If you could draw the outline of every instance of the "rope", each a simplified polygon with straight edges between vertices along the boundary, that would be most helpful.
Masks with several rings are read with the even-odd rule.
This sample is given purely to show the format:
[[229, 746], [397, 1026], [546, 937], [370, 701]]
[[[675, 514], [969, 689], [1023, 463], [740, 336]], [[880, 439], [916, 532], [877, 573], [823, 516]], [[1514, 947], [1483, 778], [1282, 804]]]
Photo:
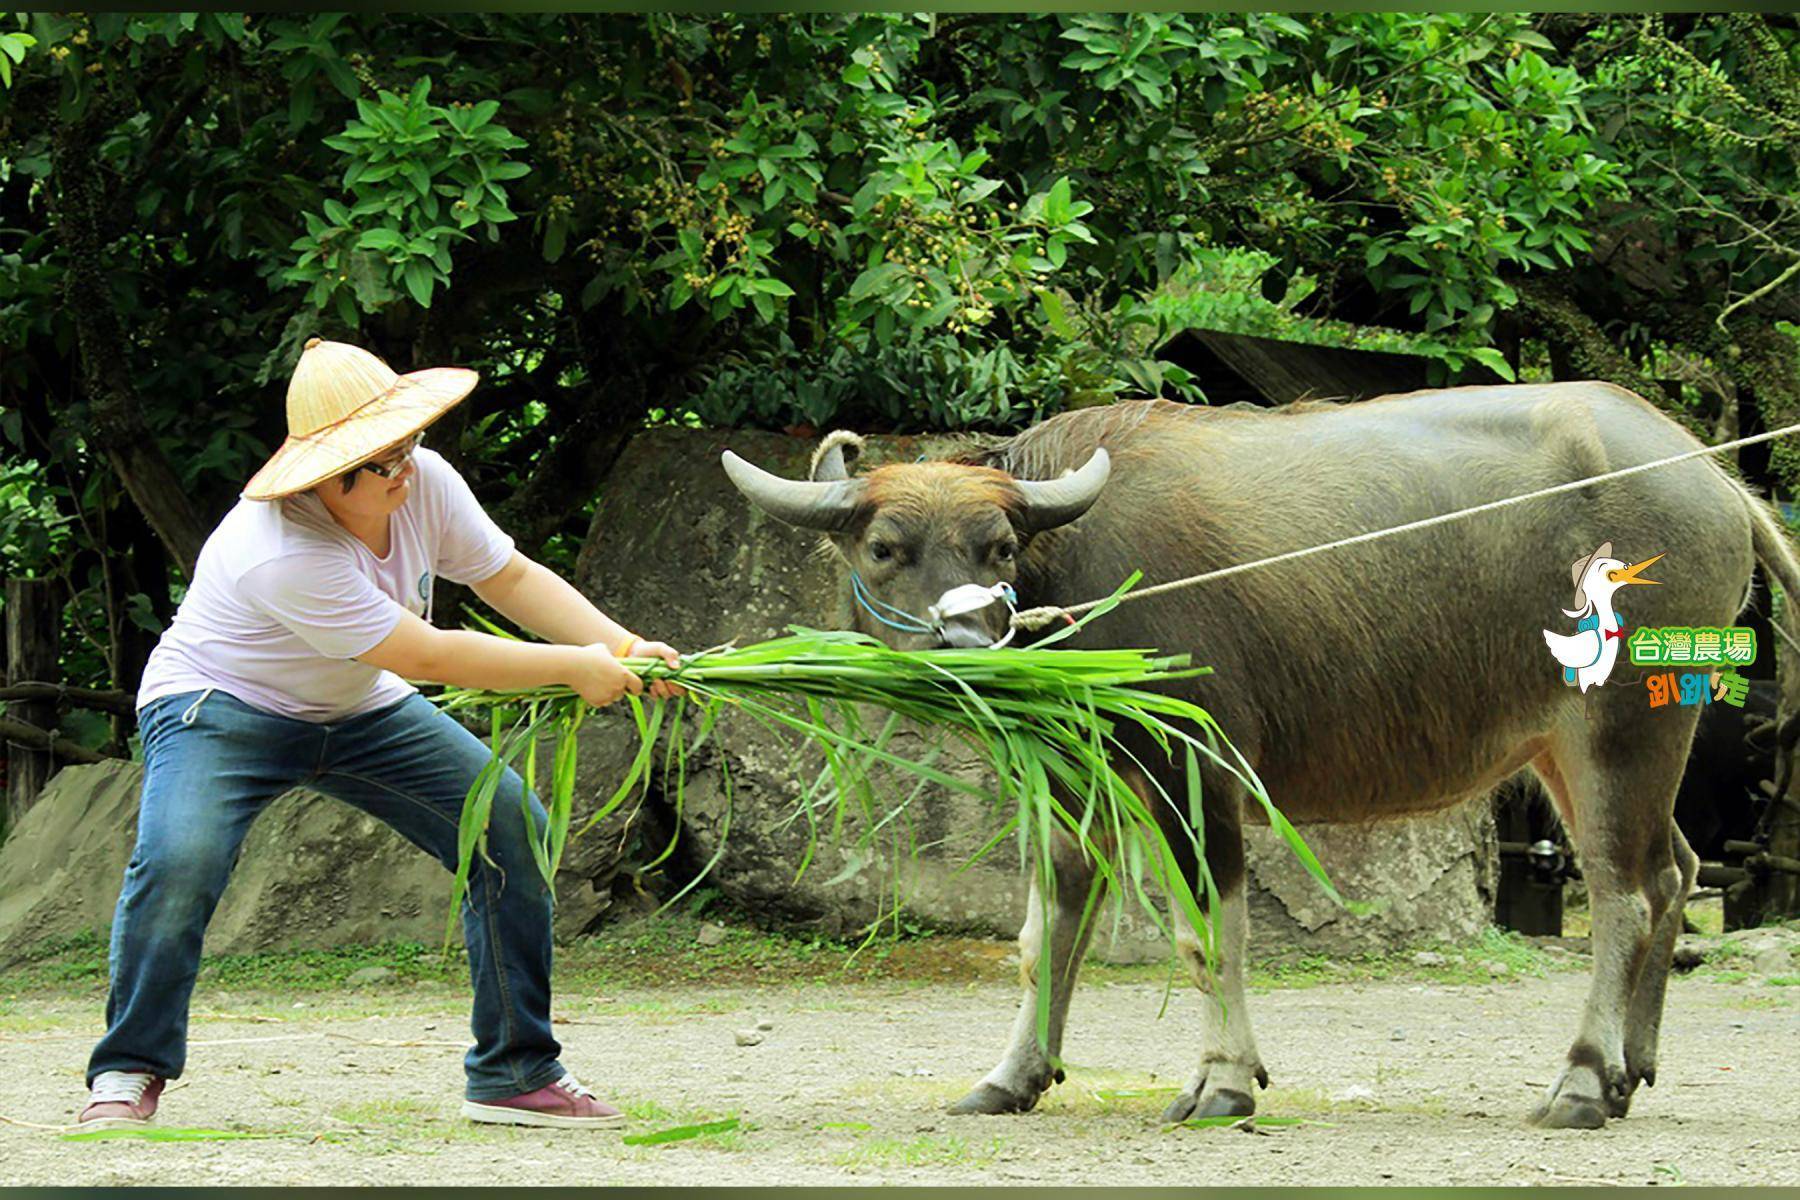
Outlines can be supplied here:
[[1785, 630], [1771, 613], [1770, 618], [1770, 626], [1778, 636], [1784, 640], [1791, 649], [1800, 654], [1800, 642], [1796, 642], [1795, 638]]
[[[878, 622], [900, 631], [911, 633], [933, 633], [933, 626], [905, 611], [875, 598], [861, 579], [859, 573], [853, 570], [851, 574], [853, 596], [866, 612]], [[882, 614], [876, 606], [904, 619], [905, 623], [897, 622]]]
[[[1332, 550], [1443, 524], [1539, 498], [1571, 491], [1604, 481], [1618, 479], [1677, 463], [1771, 440], [1800, 431], [1800, 423], [1657, 460], [1406, 523], [1195, 575], [1127, 593], [1120, 602], [1145, 598]], [[1012, 619], [1015, 626], [1030, 632], [1093, 608], [1110, 598], [1102, 598], [1067, 607], [1043, 606], [1018, 612]]]

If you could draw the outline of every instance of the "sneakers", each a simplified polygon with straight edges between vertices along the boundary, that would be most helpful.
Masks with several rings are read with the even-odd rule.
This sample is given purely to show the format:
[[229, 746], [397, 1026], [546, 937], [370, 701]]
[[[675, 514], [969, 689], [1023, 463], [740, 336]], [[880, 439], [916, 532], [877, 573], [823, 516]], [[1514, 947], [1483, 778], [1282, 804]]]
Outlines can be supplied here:
[[[473, 1121], [484, 1123], [561, 1128], [604, 1128], [624, 1124], [625, 1115], [598, 1099], [567, 1072], [559, 1081], [530, 1093], [494, 1101], [464, 1101], [462, 1114]], [[145, 1072], [107, 1071], [95, 1077], [89, 1101], [77, 1120], [81, 1131], [147, 1127], [167, 1081]]]
[[142, 1127], [148, 1124], [156, 1111], [158, 1099], [165, 1086], [165, 1080], [143, 1072], [106, 1071], [96, 1077], [91, 1089], [90, 1100], [78, 1118], [78, 1126], [82, 1131]]
[[598, 1099], [567, 1072], [560, 1080], [535, 1091], [506, 1099], [487, 1101], [465, 1100], [462, 1109], [463, 1115], [473, 1121], [483, 1123], [562, 1128], [600, 1128], [617, 1126], [626, 1122], [623, 1114]]

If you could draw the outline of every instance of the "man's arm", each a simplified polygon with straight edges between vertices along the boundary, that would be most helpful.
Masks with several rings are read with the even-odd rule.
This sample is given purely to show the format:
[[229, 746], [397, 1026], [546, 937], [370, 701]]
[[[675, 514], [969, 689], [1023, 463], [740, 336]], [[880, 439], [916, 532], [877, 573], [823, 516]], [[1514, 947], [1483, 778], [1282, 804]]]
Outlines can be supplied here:
[[[515, 623], [547, 641], [578, 645], [599, 643], [618, 651], [627, 639], [635, 637], [554, 572], [515, 550], [507, 564], [492, 577], [470, 585], [480, 599]], [[624, 649], [628, 655], [661, 657], [673, 667], [678, 664], [679, 653], [665, 643], [638, 641]], [[666, 681], [658, 681], [649, 688], [653, 698], [670, 698], [681, 690]]]
[[485, 603], [519, 625], [547, 641], [582, 646], [598, 642], [616, 648], [629, 632], [601, 611], [558, 575], [515, 550], [507, 564], [496, 574], [471, 586], [474, 593]]
[[619, 663], [604, 644], [554, 645], [526, 642], [470, 631], [437, 629], [405, 611], [391, 633], [357, 659], [407, 679], [502, 691], [525, 690], [552, 684], [569, 684], [593, 705], [609, 704], [625, 692], [637, 693], [642, 690], [642, 680]]

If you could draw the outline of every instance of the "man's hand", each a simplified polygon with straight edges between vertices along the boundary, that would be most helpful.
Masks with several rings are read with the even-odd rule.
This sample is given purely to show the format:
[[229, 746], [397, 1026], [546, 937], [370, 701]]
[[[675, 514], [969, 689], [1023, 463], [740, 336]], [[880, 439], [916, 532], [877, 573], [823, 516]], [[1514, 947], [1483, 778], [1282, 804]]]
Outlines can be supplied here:
[[594, 643], [577, 650], [569, 684], [591, 705], [601, 707], [612, 703], [628, 692], [636, 696], [645, 689], [642, 679], [622, 664], [604, 643]]
[[[680, 653], [666, 643], [639, 641], [630, 651], [633, 657], [661, 657], [672, 669], [680, 666]], [[652, 697], [658, 699], [669, 699], [686, 694], [686, 690], [670, 680], [658, 680], [650, 683], [649, 692]]]

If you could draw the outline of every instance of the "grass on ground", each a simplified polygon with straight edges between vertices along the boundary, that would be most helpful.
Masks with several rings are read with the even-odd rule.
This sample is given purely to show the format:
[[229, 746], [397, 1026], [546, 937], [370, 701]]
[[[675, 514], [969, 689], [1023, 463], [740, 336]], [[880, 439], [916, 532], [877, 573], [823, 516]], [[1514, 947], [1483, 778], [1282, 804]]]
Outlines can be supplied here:
[[[674, 914], [631, 921], [557, 949], [557, 987], [564, 996], [602, 996], [629, 990], [631, 1011], [677, 1019], [714, 1010], [705, 997], [684, 997], [679, 1003], [644, 994], [661, 986], [702, 985], [721, 988], [873, 982], [895, 985], [1006, 983], [1016, 977], [1017, 951], [1013, 942], [913, 931], [867, 944], [818, 934], [760, 930], [739, 915], [720, 914], [718, 924]], [[217, 1006], [275, 996], [321, 1008], [365, 994], [441, 996], [467, 991], [467, 959], [459, 946], [447, 951], [408, 940], [326, 950], [293, 950], [207, 957], [201, 968], [197, 989]], [[1556, 952], [1518, 934], [1491, 928], [1468, 943], [1415, 945], [1384, 952], [1331, 956], [1290, 952], [1253, 957], [1248, 978], [1253, 991], [1380, 981], [1420, 981], [1446, 985], [1484, 984], [1587, 967], [1586, 955]], [[9, 1000], [104, 996], [107, 980], [107, 934], [99, 931], [43, 943], [22, 962], [0, 973], [0, 1030], [26, 1032], [9, 1024]], [[1130, 965], [1089, 962], [1083, 977], [1093, 983], [1167, 983], [1186, 988], [1186, 971], [1164, 960]], [[1726, 982], [1749, 966], [1736, 940], [1727, 936], [1708, 957], [1704, 973]], [[392, 973], [366, 984], [351, 977], [370, 967]], [[1780, 985], [1800, 985], [1800, 976], [1782, 975]]]

